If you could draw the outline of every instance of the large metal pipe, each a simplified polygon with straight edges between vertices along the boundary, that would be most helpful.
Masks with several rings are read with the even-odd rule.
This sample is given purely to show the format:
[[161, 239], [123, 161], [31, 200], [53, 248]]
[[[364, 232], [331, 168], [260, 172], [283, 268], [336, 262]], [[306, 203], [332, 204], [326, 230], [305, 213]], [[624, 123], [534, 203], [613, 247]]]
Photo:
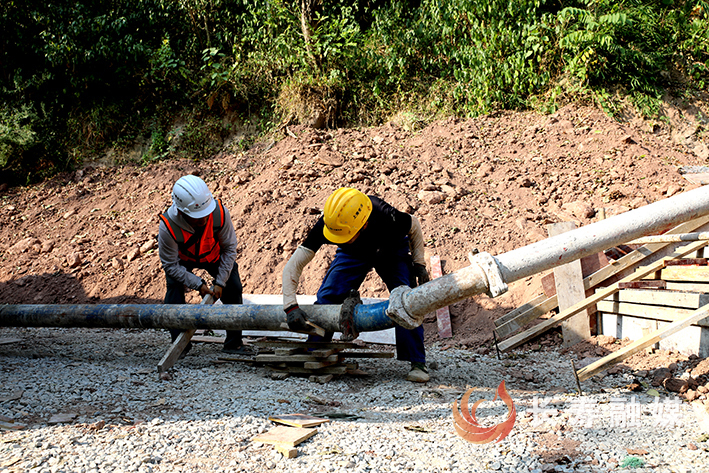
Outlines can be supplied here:
[[[392, 327], [396, 323], [407, 328], [413, 328], [421, 324], [425, 315], [437, 309], [481, 293], [487, 293], [495, 296], [505, 292], [509, 283], [646, 235], [665, 231], [680, 223], [709, 214], [709, 187], [705, 186], [587, 226], [493, 257], [486, 253], [476, 255], [471, 265], [413, 289], [406, 287], [395, 288], [389, 301], [370, 305], [357, 305], [352, 316], [356, 332], [376, 331]], [[207, 306], [185, 305], [0, 305], [0, 326], [123, 327], [195, 329], [207, 328], [237, 330], [281, 330], [286, 318], [280, 305], [227, 305]], [[341, 331], [341, 306], [329, 305], [303, 306], [313, 322], [329, 331]]]
[[[709, 214], [709, 185], [699, 188], [541, 241], [516, 249], [493, 258], [495, 264], [491, 265], [485, 255], [476, 255], [480, 261], [409, 291], [403, 290], [391, 296], [391, 305], [395, 308], [389, 314], [402, 325], [416, 325], [427, 314], [437, 309], [480, 293], [489, 292], [494, 296], [506, 291], [506, 284], [627, 242], [640, 237], [666, 231], [681, 223]], [[393, 301], [396, 295], [401, 301]]]

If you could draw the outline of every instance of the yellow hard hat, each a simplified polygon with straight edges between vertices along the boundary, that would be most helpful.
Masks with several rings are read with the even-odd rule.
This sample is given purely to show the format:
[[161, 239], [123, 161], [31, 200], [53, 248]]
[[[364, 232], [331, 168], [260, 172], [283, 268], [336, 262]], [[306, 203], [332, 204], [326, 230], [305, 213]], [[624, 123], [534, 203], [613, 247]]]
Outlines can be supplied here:
[[341, 244], [350, 241], [365, 224], [372, 211], [372, 204], [369, 197], [356, 189], [343, 187], [338, 189], [329, 196], [325, 203], [324, 210], [324, 220], [325, 226], [323, 232], [325, 237], [330, 241], [336, 244]]

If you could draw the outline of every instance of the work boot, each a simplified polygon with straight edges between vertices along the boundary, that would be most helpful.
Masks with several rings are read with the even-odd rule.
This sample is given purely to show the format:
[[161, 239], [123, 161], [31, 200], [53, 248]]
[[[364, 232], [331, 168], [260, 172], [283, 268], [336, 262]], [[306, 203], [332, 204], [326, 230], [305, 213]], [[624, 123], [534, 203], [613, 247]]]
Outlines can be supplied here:
[[424, 383], [429, 381], [430, 379], [425, 363], [419, 362], [411, 362], [412, 369], [408, 374], [406, 380], [413, 382]]

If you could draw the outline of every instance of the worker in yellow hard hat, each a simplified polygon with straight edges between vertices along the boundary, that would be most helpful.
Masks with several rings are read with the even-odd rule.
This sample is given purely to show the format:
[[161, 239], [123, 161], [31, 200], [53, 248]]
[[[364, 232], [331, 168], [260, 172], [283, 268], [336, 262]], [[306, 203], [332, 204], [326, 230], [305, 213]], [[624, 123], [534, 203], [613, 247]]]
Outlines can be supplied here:
[[[402, 285], [414, 287], [430, 280], [425, 266], [423, 237], [420, 223], [416, 217], [396, 209], [378, 197], [366, 195], [356, 189], [343, 187], [332, 193], [326, 200], [323, 214], [291, 257], [285, 267], [282, 275], [283, 304], [291, 330], [304, 330], [307, 315], [298, 305], [296, 292], [303, 269], [313, 258], [318, 249], [325, 244], [333, 244], [338, 246], [335, 256], [317, 293], [316, 304], [341, 304], [351, 290], [359, 288], [370, 270], [374, 269], [390, 291]], [[425, 382], [430, 380], [426, 365], [422, 326], [409, 330], [396, 325], [397, 359], [412, 362], [406, 379], [416, 382]]]

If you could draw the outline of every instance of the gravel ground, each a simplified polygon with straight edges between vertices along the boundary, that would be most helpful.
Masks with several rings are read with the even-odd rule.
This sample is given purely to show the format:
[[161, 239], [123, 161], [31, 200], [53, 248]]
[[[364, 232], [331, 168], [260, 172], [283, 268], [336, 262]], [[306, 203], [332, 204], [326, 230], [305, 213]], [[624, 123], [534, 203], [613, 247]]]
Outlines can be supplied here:
[[[690, 405], [661, 390], [658, 397], [627, 390], [633, 374], [612, 375], [583, 382], [581, 396], [576, 392], [570, 358], [554, 350], [514, 353], [501, 359], [433, 346], [428, 351], [432, 380], [423, 386], [404, 381], [408, 365], [393, 359], [367, 359], [358, 361], [369, 377], [341, 377], [320, 385], [303, 376], [274, 381], [266, 368], [239, 363], [217, 363], [222, 345], [201, 342], [172, 370], [170, 380], [159, 380], [155, 367], [167, 348], [169, 336], [163, 331], [141, 330], [0, 328], [0, 338], [17, 337], [24, 341], [0, 346], [0, 418], [27, 426], [20, 430], [0, 430], [0, 472], [69, 472], [344, 472], [609, 471], [695, 472], [709, 471], [709, 442], [705, 422]], [[504, 380], [517, 409], [517, 421], [511, 433], [500, 442], [473, 445], [455, 434], [451, 405], [471, 388], [470, 401], [485, 399], [477, 411], [478, 420], [487, 426], [504, 421], [508, 413], [502, 401], [492, 401], [499, 383]], [[268, 416], [298, 412], [332, 418], [331, 422], [317, 426], [317, 434], [299, 445], [297, 458], [286, 459], [270, 445], [252, 441], [254, 437], [275, 427]]]

